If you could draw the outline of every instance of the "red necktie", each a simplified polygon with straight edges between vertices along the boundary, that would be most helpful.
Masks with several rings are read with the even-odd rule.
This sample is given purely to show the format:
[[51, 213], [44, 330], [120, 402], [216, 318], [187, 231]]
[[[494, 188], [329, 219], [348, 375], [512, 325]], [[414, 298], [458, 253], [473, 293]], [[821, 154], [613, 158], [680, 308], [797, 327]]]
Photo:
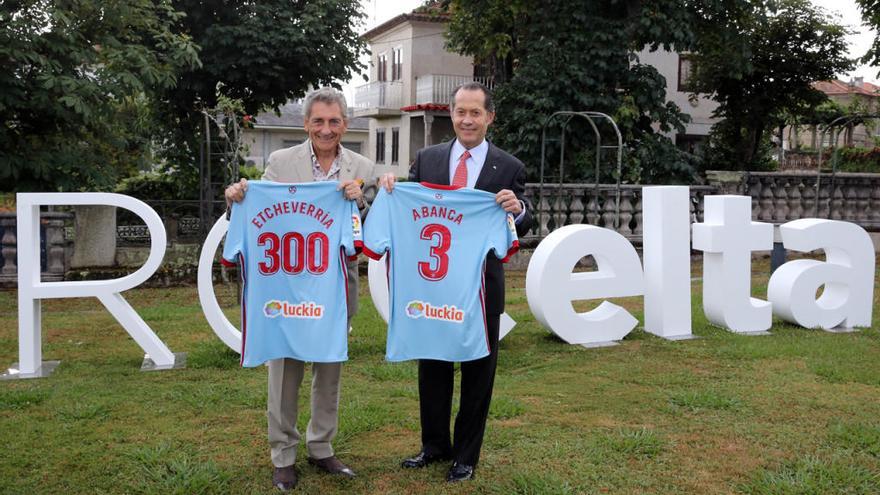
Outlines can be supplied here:
[[466, 150], [462, 155], [455, 170], [454, 175], [452, 182], [453, 186], [463, 187], [467, 187], [468, 175], [466, 161], [472, 155]]

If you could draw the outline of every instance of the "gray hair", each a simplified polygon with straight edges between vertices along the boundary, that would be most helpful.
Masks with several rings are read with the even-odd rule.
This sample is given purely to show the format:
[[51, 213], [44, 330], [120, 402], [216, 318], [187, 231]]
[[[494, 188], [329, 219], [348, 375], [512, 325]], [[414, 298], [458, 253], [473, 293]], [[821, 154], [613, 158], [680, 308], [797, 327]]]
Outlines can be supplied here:
[[307, 120], [310, 115], [312, 107], [315, 102], [321, 102], [329, 105], [338, 104], [344, 119], [348, 120], [347, 104], [343, 93], [331, 87], [323, 87], [309, 93], [305, 98], [303, 108], [303, 115]]
[[486, 111], [491, 113], [495, 112], [495, 107], [491, 92], [488, 87], [481, 83], [476, 81], [470, 81], [461, 84], [454, 88], [451, 95], [452, 97], [450, 108], [454, 110], [455, 101], [455, 97], [459, 90], [473, 91], [477, 90], [483, 92], [484, 96], [484, 106]]

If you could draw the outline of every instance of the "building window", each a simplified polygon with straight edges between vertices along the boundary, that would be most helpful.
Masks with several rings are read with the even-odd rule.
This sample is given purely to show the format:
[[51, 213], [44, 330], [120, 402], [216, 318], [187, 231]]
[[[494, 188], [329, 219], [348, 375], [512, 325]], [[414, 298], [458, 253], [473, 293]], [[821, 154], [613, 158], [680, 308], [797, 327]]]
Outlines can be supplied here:
[[385, 129], [376, 129], [376, 163], [385, 163]]
[[399, 128], [392, 128], [392, 140], [391, 163], [393, 165], [397, 165], [399, 156]]
[[707, 142], [708, 136], [704, 135], [676, 134], [675, 139], [675, 144], [678, 149], [691, 154], [696, 154], [700, 152]]
[[378, 56], [377, 73], [377, 80], [382, 82], [387, 81], [387, 54], [383, 53]]
[[361, 142], [346, 142], [344, 141], [341, 143], [343, 147], [349, 150], [359, 154], [361, 153]]
[[690, 83], [690, 79], [692, 70], [693, 60], [691, 56], [679, 54], [678, 77], [678, 92], [693, 92], [693, 87]]
[[402, 77], [402, 48], [397, 48], [392, 50], [392, 81], [399, 81]]

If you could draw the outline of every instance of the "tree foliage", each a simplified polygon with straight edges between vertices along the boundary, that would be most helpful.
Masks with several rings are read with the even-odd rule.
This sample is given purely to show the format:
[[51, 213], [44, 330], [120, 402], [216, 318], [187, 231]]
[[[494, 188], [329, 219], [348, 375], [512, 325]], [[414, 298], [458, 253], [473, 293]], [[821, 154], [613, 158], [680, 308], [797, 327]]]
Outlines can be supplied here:
[[[164, 144], [160, 153], [180, 181], [187, 183], [190, 196], [197, 197], [200, 147], [204, 141], [204, 111], [215, 109], [222, 98], [240, 101], [245, 114], [255, 114], [267, 108], [276, 108], [293, 98], [302, 97], [310, 87], [335, 84], [337, 80], [348, 80], [353, 70], [359, 68], [358, 56], [365, 48], [365, 43], [355, 34], [363, 16], [358, 0], [262, 0], [258, 2], [247, 0], [173, 0], [175, 8], [185, 13], [182, 30], [200, 47], [201, 66], [179, 73], [177, 87], [164, 92], [160, 100], [161, 127], [166, 133], [157, 140]], [[224, 177], [215, 177], [213, 181], [223, 181]]]
[[862, 60], [862, 62], [870, 64], [878, 69], [877, 77], [880, 77], [880, 0], [855, 0], [862, 13], [862, 17], [865, 24], [873, 28], [877, 33], [871, 47]]
[[[653, 67], [640, 63], [636, 54], [642, 50], [662, 48], [693, 54], [694, 70], [690, 84], [720, 104], [714, 116], [724, 120], [714, 128], [708, 161], [713, 167], [754, 169], [768, 158], [771, 130], [788, 116], [807, 113], [827, 98], [811, 86], [811, 82], [830, 79], [852, 67], [853, 61], [846, 58], [845, 29], [807, 0], [621, 0], [617, 1], [451, 0], [448, 4], [453, 17], [449, 30], [449, 46], [461, 53], [473, 55], [494, 76], [499, 115], [493, 134], [495, 141], [517, 153], [533, 170], [540, 161], [541, 125], [556, 110], [596, 110], [612, 115], [620, 126], [627, 149], [625, 178], [643, 181], [682, 180], [695, 161], [671, 148], [671, 142], [656, 131], [681, 130], [688, 117], [676, 106], [666, 102], [666, 82]], [[589, 127], [580, 127], [573, 144], [589, 147]], [[583, 168], [582, 177], [590, 174]]]
[[[666, 82], [654, 67], [640, 63], [634, 54], [647, 46], [685, 49], [694, 41], [688, 26], [688, 14], [678, 1], [666, 0], [541, 1], [535, 0], [452, 0], [449, 6], [452, 17], [448, 32], [449, 46], [460, 53], [471, 55], [493, 73], [498, 116], [492, 132], [493, 141], [520, 157], [526, 163], [532, 179], [536, 178], [541, 156], [542, 125], [554, 111], [601, 111], [615, 118], [627, 144], [639, 143], [653, 152], [627, 154], [627, 178], [634, 181], [688, 179], [690, 165], [669, 139], [657, 134], [654, 124], [664, 131], [675, 129], [681, 132], [688, 117], [665, 99]], [[590, 178], [593, 166], [590, 151], [595, 144], [590, 126], [584, 121], [572, 121], [568, 137], [578, 169], [566, 175], [566, 180]], [[615, 168], [614, 152], [605, 154], [603, 165], [606, 170]], [[617, 138], [605, 128], [602, 144], [616, 144]], [[559, 136], [559, 126], [550, 130], [548, 136]], [[652, 156], [667, 158], [664, 162], [650, 160]]]
[[225, 96], [243, 101], [246, 113], [255, 113], [266, 107], [278, 107], [292, 98], [302, 96], [310, 86], [333, 84], [337, 80], [348, 80], [353, 70], [359, 68], [358, 57], [366, 47], [355, 31], [363, 16], [357, 0], [207, 0], [174, 0], [174, 7], [187, 15], [183, 20], [183, 30], [201, 48], [199, 54], [201, 65], [180, 74], [177, 87], [167, 95], [172, 104], [184, 111], [215, 107], [217, 102], [216, 84], [223, 83]]
[[181, 18], [166, 1], [124, 0], [111, 2], [26, 0], [0, 3], [0, 112], [4, 121], [0, 133], [0, 177], [4, 188], [53, 190], [106, 189], [112, 186], [121, 170], [132, 169], [144, 155], [149, 139], [144, 137], [151, 116], [146, 98], [158, 89], [174, 87], [177, 70], [198, 65], [196, 49], [187, 36], [176, 31], [174, 26]]
[[847, 57], [846, 29], [808, 0], [715, 1], [703, 0], [694, 3], [696, 15], [693, 24], [696, 37], [694, 64], [690, 84], [699, 91], [710, 94], [719, 104], [714, 116], [724, 120], [713, 127], [707, 161], [708, 165], [717, 168], [749, 170], [766, 167], [769, 161], [770, 137], [771, 131], [793, 115], [812, 114], [812, 109], [828, 99], [822, 92], [812, 87], [812, 82], [833, 79], [835, 74], [852, 69], [855, 62]]
[[355, 33], [362, 17], [358, 0], [121, 0], [112, 2], [27, 0], [0, 3], [0, 105], [5, 123], [0, 133], [0, 179], [7, 179], [4, 188], [56, 190], [107, 189], [140, 165], [160, 163], [186, 185], [182, 190], [198, 196], [199, 151], [203, 136], [204, 111], [217, 108], [221, 98], [237, 100], [250, 115], [303, 95], [312, 86], [333, 84], [337, 80], [347, 80], [359, 64], [357, 58], [366, 45]]

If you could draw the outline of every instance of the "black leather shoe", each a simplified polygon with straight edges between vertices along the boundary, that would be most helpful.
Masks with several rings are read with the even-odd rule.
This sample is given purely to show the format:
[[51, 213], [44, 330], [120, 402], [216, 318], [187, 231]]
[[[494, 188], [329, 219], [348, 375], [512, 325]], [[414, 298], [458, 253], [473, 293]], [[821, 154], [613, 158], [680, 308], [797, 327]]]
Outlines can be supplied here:
[[422, 468], [436, 462], [449, 460], [450, 456], [439, 454], [440, 455], [429, 454], [423, 450], [413, 457], [405, 459], [400, 463], [403, 468]]
[[464, 481], [473, 479], [474, 473], [474, 466], [469, 465], [456, 462], [454, 462], [448, 472], [446, 478], [447, 482], [451, 483]]
[[285, 492], [294, 489], [297, 483], [297, 476], [293, 465], [280, 468], [274, 468], [272, 480], [273, 486], [281, 491]]

